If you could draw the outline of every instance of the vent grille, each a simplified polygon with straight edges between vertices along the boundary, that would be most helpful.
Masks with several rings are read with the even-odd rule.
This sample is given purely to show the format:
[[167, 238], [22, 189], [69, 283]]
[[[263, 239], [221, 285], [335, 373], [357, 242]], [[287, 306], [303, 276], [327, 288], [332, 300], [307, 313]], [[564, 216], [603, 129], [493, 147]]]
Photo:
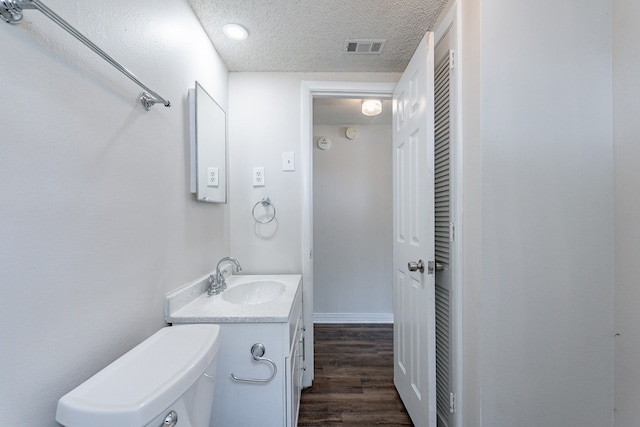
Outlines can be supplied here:
[[384, 39], [349, 39], [345, 41], [344, 52], [350, 54], [382, 54], [386, 40]]

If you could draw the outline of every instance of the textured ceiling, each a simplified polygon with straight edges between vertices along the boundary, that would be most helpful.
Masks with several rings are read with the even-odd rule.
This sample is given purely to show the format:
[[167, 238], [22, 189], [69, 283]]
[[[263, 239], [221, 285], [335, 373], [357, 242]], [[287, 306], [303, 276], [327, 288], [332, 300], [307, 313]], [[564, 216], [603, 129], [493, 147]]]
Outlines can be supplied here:
[[[188, 0], [213, 44], [230, 71], [337, 72], [399, 72], [403, 71], [425, 32], [431, 29], [447, 0], [201, 0]], [[343, 52], [345, 39], [386, 39], [383, 53], [378, 55], [352, 54]], [[243, 41], [228, 40], [222, 33], [222, 26], [227, 23], [239, 23], [249, 30], [249, 37]]]

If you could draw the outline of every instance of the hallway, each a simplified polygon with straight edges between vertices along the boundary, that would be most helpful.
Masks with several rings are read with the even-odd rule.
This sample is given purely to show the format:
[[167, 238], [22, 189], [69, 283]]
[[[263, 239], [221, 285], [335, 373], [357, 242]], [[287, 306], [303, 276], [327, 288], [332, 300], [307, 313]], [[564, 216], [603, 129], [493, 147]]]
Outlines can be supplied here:
[[315, 340], [315, 378], [312, 387], [302, 391], [298, 426], [370, 426], [374, 425], [405, 426], [413, 425], [393, 385], [393, 324], [361, 324], [316, 324], [314, 328]]

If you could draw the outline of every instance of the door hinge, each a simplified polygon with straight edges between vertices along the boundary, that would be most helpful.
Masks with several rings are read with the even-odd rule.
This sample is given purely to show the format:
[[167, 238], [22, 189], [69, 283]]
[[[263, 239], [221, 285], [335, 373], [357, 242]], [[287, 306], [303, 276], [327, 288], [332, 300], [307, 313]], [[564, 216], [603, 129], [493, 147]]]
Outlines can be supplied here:
[[449, 53], [449, 69], [452, 70], [455, 68], [455, 52], [452, 50], [450, 50]]
[[450, 242], [454, 242], [455, 238], [455, 225], [454, 223], [450, 223], [449, 226], [449, 240]]
[[455, 411], [455, 393], [451, 392], [450, 395], [450, 413], [454, 413]]

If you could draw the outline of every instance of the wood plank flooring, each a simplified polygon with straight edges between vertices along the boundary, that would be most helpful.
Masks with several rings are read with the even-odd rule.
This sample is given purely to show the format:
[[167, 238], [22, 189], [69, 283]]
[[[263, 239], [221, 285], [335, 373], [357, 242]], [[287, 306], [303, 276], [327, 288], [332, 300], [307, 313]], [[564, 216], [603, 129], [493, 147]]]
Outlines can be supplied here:
[[355, 324], [340, 325], [330, 324], [316, 324], [314, 328], [315, 342], [315, 378], [312, 387], [302, 391], [298, 426], [372, 426], [376, 425], [397, 426], [413, 426], [393, 384], [393, 325]]

